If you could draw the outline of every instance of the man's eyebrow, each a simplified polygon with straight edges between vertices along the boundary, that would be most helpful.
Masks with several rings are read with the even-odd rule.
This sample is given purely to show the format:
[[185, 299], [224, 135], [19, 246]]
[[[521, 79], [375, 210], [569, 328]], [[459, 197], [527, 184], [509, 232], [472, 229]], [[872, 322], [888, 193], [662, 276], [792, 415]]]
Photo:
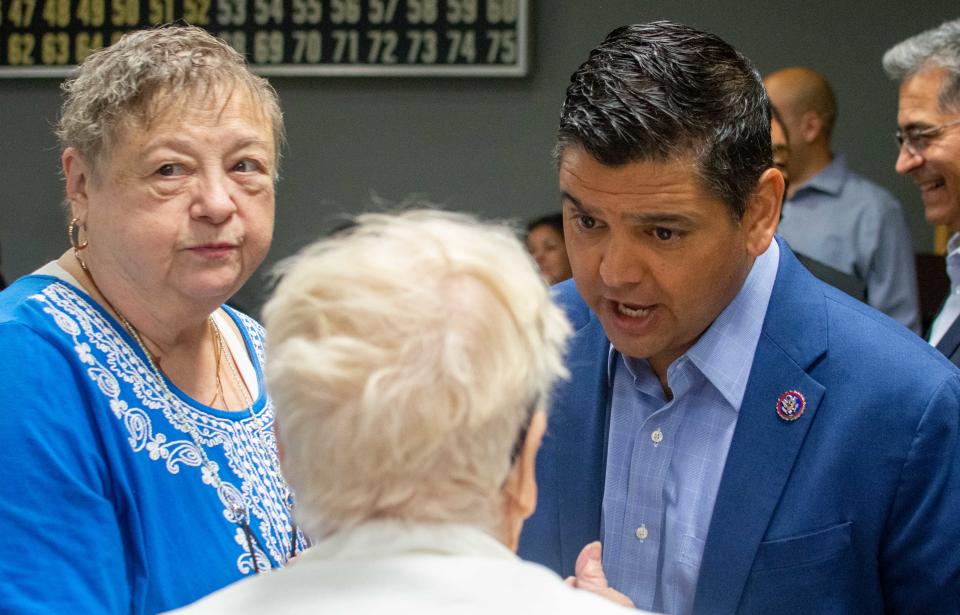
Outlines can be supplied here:
[[570, 205], [576, 214], [591, 217], [598, 217], [598, 212], [594, 209], [585, 204], [577, 198], [565, 191], [561, 191], [561, 204], [566, 203]]
[[561, 191], [561, 202], [569, 202], [572, 207], [577, 210], [581, 213], [586, 213], [587, 208], [583, 204], [580, 200], [573, 196], [569, 193], [565, 191]]
[[656, 212], [645, 212], [647, 213], [628, 214], [624, 216], [634, 223], [642, 225], [665, 226], [688, 226], [693, 224], [693, 220], [688, 216], [680, 214]]
[[929, 129], [934, 127], [934, 125], [926, 122], [920, 121], [913, 121], [899, 128], [901, 132], [917, 131], [921, 131]]
[[[689, 216], [682, 214], [663, 212], [645, 212], [641, 213], [626, 213], [623, 217], [633, 223], [639, 225], [652, 225], [689, 226], [693, 224], [694, 220]], [[596, 216], [595, 212], [588, 206], [584, 204], [578, 199], [567, 192], [561, 191], [561, 201], [568, 203], [574, 209], [577, 214], [594, 217]]]

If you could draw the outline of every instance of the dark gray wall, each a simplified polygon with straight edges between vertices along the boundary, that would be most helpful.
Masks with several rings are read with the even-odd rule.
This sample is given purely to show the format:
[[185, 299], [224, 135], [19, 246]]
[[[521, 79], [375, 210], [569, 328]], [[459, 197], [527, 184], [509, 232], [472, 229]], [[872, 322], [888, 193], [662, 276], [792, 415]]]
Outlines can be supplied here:
[[[902, 199], [917, 251], [932, 250], [932, 234], [923, 217], [915, 187], [893, 173], [897, 87], [883, 75], [879, 59], [886, 48], [909, 35], [960, 15], [955, 0], [927, 0], [921, 4], [898, 3], [750, 0], [738, 2], [604, 0], [532, 0], [531, 67], [526, 79], [421, 79], [273, 78], [284, 104], [289, 140], [279, 188], [276, 235], [267, 265], [238, 296], [238, 302], [256, 311], [261, 299], [262, 275], [273, 262], [290, 254], [334, 225], [337, 214], [369, 208], [372, 194], [394, 201], [414, 193], [454, 208], [493, 217], [526, 218], [557, 207], [555, 175], [549, 155], [559, 106], [570, 74], [609, 30], [626, 23], [668, 18], [713, 31], [744, 51], [763, 73], [788, 65], [806, 64], [824, 72], [836, 87], [840, 108], [834, 148], [846, 152], [853, 167], [890, 189]], [[56, 80], [0, 80], [0, 239], [3, 273], [10, 280], [61, 254], [67, 245], [58, 174], [58, 151], [51, 129], [57, 115], [59, 92]]]

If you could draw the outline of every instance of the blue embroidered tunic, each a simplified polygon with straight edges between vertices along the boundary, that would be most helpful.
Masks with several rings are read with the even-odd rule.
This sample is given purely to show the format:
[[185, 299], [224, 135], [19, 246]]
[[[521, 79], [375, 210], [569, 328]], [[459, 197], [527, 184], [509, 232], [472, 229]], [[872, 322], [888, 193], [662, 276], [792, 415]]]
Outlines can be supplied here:
[[[250, 412], [226, 412], [200, 404], [166, 381], [180, 408], [173, 408], [141, 350], [115, 320], [81, 290], [54, 277], [35, 275], [22, 278], [0, 294], [0, 483], [0, 612], [59, 613], [154, 613], [186, 604], [255, 571], [246, 537], [237, 522], [236, 505], [246, 506], [250, 526], [259, 541], [253, 543], [260, 570], [283, 564], [291, 550], [292, 527], [287, 505], [288, 493], [279, 472], [272, 426], [272, 405], [266, 396], [261, 369], [264, 335], [258, 322], [224, 307], [239, 328], [256, 369], [260, 393]], [[196, 424], [206, 456], [218, 466], [219, 486], [199, 454], [186, 421]]]

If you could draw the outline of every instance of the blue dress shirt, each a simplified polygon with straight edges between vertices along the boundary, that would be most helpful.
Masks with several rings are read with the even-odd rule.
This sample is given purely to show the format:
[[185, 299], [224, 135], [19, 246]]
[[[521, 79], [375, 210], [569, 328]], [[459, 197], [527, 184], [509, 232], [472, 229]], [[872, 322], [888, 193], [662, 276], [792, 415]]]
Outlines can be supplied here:
[[900, 322], [915, 332], [920, 333], [919, 303], [912, 241], [899, 202], [886, 190], [848, 169], [844, 155], [837, 155], [830, 164], [796, 190], [795, 194], [785, 202], [778, 232], [795, 252], [808, 256], [840, 271], [854, 276], [865, 283], [868, 304]]
[[960, 315], [960, 234], [955, 233], [950, 238], [947, 246], [946, 269], [950, 283], [950, 292], [938, 315], [932, 324], [928, 340], [931, 345], [936, 346], [953, 323]]
[[609, 370], [612, 392], [608, 453], [602, 513], [603, 564], [611, 586], [627, 594], [639, 608], [670, 613], [691, 613], [703, 550], [720, 481], [778, 268], [779, 246], [774, 242], [756, 261], [740, 292], [694, 345], [668, 368], [667, 381], [674, 398], [668, 402], [647, 360], [624, 357], [611, 348]]

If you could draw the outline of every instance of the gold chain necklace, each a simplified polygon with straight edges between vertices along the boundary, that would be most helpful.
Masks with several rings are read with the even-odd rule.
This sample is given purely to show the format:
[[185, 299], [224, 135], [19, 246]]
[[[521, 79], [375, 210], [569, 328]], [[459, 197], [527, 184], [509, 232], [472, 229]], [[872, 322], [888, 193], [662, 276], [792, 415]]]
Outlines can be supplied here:
[[[212, 336], [214, 337], [218, 360], [217, 364], [218, 370], [220, 366], [219, 357], [226, 353], [227, 359], [228, 370], [231, 374], [234, 384], [241, 396], [244, 407], [248, 407], [252, 410], [254, 401], [248, 387], [244, 383], [238, 372], [234, 355], [226, 345], [222, 334], [219, 327], [211, 316], [210, 320]], [[221, 395], [223, 394], [223, 390], [218, 373], [218, 384]], [[224, 404], [226, 407], [226, 401], [224, 397]]]
[[[221, 367], [222, 345], [214, 343], [215, 365], [215, 392], [213, 397], [207, 405], [214, 408], [218, 397], [222, 402], [225, 409], [227, 404], [220, 375]], [[219, 332], [211, 317], [208, 321], [208, 327], [212, 339], [216, 340]]]
[[[215, 337], [219, 355], [227, 354], [227, 365], [234, 384], [242, 396], [244, 405], [249, 408], [249, 413], [252, 418], [254, 401], [249, 389], [244, 382], [239, 372], [238, 365], [234, 355], [226, 344], [219, 327], [212, 316], [210, 320]], [[297, 555], [297, 538], [299, 531], [296, 523], [291, 520], [290, 545], [289, 558], [291, 559]], [[259, 567], [253, 554], [252, 540], [259, 541], [249, 528], [243, 526], [250, 552], [258, 573]], [[281, 485], [284, 490], [284, 502], [289, 514], [293, 508], [293, 496], [285, 482]], [[257, 429], [256, 432], [263, 451], [267, 452], [275, 449], [269, 446], [263, 437], [263, 430]], [[305, 538], [304, 542], [308, 547], [309, 541]], [[275, 462], [279, 467], [279, 458]]]
[[[101, 291], [88, 267], [75, 248], [74, 255], [88, 280], [107, 305], [117, 316], [120, 323], [130, 335], [146, 358], [151, 370], [169, 405], [190, 436], [198, 456], [209, 477], [209, 484], [216, 489], [222, 502], [229, 507], [228, 519], [240, 526], [244, 534], [255, 572], [259, 574], [260, 566], [254, 546], [255, 542], [267, 560], [267, 569], [273, 567], [266, 550], [250, 526], [248, 508], [245, 501], [237, 501], [223, 493], [224, 483], [219, 474], [219, 466], [209, 458], [203, 445], [201, 435], [196, 424], [181, 407], [179, 400], [168, 387], [162, 373], [138, 331]], [[253, 421], [252, 428], [256, 431], [265, 455], [270, 456], [270, 449], [266, 444], [261, 429], [257, 428], [251, 395], [239, 376], [231, 354], [227, 362], [244, 401], [244, 408]], [[217, 347], [219, 371], [219, 356], [227, 350], [221, 334], [211, 314], [207, 319]], [[297, 554], [298, 528], [291, 518], [290, 546], [289, 559]], [[284, 481], [282, 499], [289, 513], [292, 508], [292, 495]], [[222, 394], [222, 384], [218, 383], [218, 388]]]

